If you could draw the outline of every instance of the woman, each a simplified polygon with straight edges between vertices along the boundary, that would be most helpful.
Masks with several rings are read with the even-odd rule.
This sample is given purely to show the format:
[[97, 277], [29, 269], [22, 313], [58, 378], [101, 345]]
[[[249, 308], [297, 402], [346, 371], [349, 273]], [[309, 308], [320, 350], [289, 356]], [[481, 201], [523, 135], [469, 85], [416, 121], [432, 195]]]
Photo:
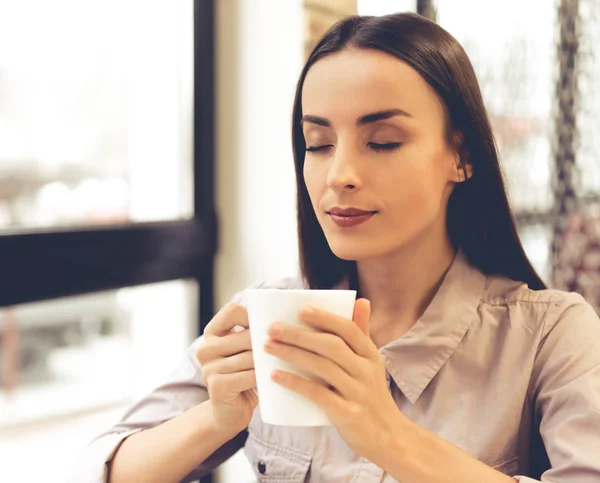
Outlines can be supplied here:
[[302, 281], [286, 280], [262, 287], [355, 288], [359, 291], [353, 322], [316, 310], [305, 309], [301, 317], [322, 332], [272, 327], [268, 352], [321, 375], [330, 385], [327, 389], [288, 374], [273, 374], [275, 381], [317, 402], [328, 414], [334, 425], [316, 428], [270, 426], [260, 421], [249, 334], [247, 316], [241, 297], [222, 309], [191, 348], [185, 363], [168, 381], [134, 406], [116, 426], [95, 440], [86, 452], [78, 482], [97, 481], [110, 474], [112, 483], [187, 481], [211, 470], [243, 446], [260, 481], [363, 482], [520, 482], [591, 483], [600, 479], [600, 321], [579, 295], [547, 290], [523, 252], [509, 208], [492, 133], [472, 66], [457, 41], [437, 25], [411, 13], [379, 17], [350, 17], [335, 25], [314, 49], [301, 75], [294, 104], [293, 139], [296, 167]]

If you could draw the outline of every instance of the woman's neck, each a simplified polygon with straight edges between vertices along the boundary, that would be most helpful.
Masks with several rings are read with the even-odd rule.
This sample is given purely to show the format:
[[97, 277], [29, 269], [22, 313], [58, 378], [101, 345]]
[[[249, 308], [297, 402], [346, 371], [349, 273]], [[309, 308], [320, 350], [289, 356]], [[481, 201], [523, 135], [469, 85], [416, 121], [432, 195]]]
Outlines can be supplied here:
[[447, 237], [438, 242], [432, 237], [425, 241], [421, 240], [413, 246], [408, 246], [397, 252], [385, 257], [357, 262], [357, 268], [360, 296], [369, 299], [371, 303], [371, 336], [379, 347], [389, 341], [399, 337], [409, 330], [423, 314], [435, 295], [455, 255], [455, 251]]

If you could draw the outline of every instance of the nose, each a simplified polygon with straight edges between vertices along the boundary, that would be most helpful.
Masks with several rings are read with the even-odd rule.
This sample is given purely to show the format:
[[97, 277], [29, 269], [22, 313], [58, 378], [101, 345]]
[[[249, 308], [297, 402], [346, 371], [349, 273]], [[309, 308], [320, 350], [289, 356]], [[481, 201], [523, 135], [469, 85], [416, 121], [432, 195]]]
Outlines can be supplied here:
[[347, 150], [340, 149], [340, 146], [338, 146], [331, 162], [327, 176], [327, 186], [331, 189], [335, 191], [352, 190], [359, 189], [362, 185], [361, 177], [359, 171], [358, 155]]

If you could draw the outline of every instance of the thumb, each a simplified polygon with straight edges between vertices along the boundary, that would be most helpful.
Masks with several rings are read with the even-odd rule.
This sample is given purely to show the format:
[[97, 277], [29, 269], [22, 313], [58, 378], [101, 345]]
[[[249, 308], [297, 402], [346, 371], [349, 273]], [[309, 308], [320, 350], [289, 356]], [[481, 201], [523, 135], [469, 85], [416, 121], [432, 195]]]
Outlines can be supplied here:
[[370, 337], [370, 315], [371, 309], [370, 300], [362, 298], [357, 300], [356, 301], [354, 307], [353, 320], [367, 337]]

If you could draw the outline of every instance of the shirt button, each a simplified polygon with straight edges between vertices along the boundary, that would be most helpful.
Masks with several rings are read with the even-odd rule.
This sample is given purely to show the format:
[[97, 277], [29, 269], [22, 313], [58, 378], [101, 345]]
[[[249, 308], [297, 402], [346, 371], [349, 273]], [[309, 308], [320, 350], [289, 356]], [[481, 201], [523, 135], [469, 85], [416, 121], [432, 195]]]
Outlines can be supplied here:
[[260, 474], [265, 474], [266, 472], [266, 465], [263, 460], [259, 461], [257, 467]]

